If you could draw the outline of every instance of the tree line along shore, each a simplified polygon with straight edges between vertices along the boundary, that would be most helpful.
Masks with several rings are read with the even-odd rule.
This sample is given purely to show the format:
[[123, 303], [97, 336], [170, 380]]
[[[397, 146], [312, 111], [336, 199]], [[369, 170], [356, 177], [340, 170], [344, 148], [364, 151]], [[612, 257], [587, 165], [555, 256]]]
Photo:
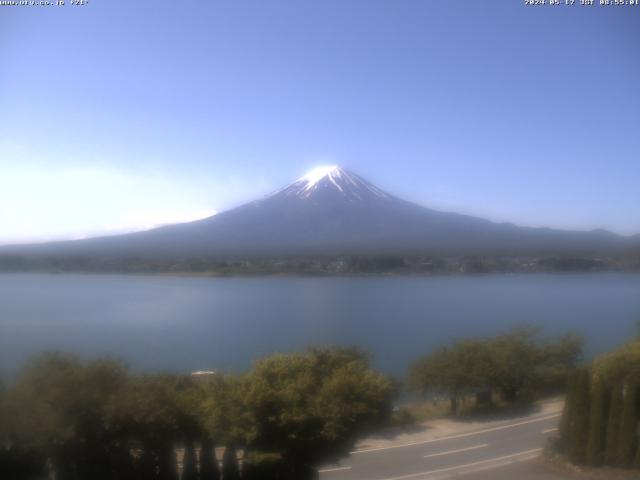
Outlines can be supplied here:
[[335, 256], [229, 257], [200, 257], [171, 259], [132, 257], [52, 256], [29, 256], [9, 254], [0, 254], [0, 272], [7, 273], [31, 272], [127, 273], [210, 275], [215, 276], [250, 275], [342, 275], [365, 274], [455, 274], [514, 273], [595, 272], [640, 272], [640, 252], [627, 252], [622, 254], [608, 256], [555, 254], [544, 254], [533, 256], [474, 254], [455, 256], [427, 255], [397, 255], [379, 254]]

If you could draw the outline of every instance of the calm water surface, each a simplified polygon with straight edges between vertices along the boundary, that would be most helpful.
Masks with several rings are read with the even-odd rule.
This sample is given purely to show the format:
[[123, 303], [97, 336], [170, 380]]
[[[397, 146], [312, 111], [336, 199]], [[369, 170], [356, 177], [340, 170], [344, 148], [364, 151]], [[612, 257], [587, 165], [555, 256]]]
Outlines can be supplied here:
[[198, 278], [108, 275], [23, 275], [0, 275], [0, 374], [12, 374], [30, 354], [44, 350], [63, 349], [89, 355], [107, 354], [125, 358], [134, 368], [150, 370], [165, 369], [184, 371], [206, 368], [237, 371], [247, 368], [255, 358], [277, 351], [284, 352], [319, 343], [356, 344], [372, 352], [376, 366], [389, 373], [401, 375], [412, 358], [452, 338], [473, 335], [490, 335], [516, 324], [531, 323], [542, 326], [548, 335], [573, 329], [586, 335], [589, 355], [609, 349], [632, 337], [636, 320], [640, 320], [640, 275], [610, 274], [586, 275], [530, 275], [314, 278]]

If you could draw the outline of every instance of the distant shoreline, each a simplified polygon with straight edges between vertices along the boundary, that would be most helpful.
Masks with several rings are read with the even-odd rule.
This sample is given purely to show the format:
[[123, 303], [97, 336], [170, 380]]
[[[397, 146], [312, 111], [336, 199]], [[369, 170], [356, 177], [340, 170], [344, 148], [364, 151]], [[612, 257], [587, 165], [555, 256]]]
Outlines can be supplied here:
[[18, 271], [0, 271], [0, 275], [50, 275], [117, 276], [192, 278], [215, 278], [219, 279], [246, 278], [380, 278], [403, 277], [423, 277], [427, 278], [442, 277], [474, 277], [520, 275], [552, 275], [556, 276], [621, 274], [636, 275], [640, 274], [640, 269], [632, 270], [584, 270], [562, 271], [498, 271], [476, 272], [378, 272], [356, 273], [296, 272], [264, 272], [260, 273], [250, 272], [223, 273], [217, 272], [191, 272], [187, 271], [165, 272], [123, 271], [90, 271], [72, 270], [64, 271], [42, 270]]
[[424, 255], [370, 254], [335, 256], [213, 257], [201, 257], [174, 259], [170, 258], [69, 256], [59, 257], [0, 255], [0, 273], [52, 273], [123, 274], [201, 277], [237, 277], [256, 276], [301, 277], [400, 276], [556, 273], [640, 272], [640, 254], [628, 254], [610, 256], [556, 254], [516, 256], [475, 254], [454, 256]]

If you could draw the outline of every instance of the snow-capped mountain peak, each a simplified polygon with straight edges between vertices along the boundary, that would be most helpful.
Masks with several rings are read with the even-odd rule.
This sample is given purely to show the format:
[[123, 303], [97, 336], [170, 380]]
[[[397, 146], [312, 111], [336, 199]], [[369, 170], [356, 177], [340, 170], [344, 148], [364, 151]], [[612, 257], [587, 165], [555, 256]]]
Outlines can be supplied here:
[[225, 258], [269, 259], [266, 265], [276, 265], [275, 258], [297, 256], [301, 258], [354, 255], [442, 256], [494, 255], [498, 252], [508, 252], [508, 256], [585, 255], [618, 255], [639, 247], [638, 237], [620, 237], [612, 234], [527, 228], [495, 223], [479, 218], [428, 209], [387, 194], [359, 176], [339, 166], [328, 166], [315, 169], [276, 193], [204, 219], [130, 234], [65, 242], [0, 248], [0, 254], [26, 258], [30, 269], [49, 264], [50, 258], [60, 259], [70, 266], [83, 265], [86, 258], [99, 268], [112, 269], [115, 261], [137, 258], [168, 265], [197, 259], [198, 263]]
[[299, 181], [307, 181], [307, 188], [311, 188], [317, 183], [324, 178], [327, 177], [331, 178], [332, 175], [340, 176], [340, 167], [333, 165], [328, 166], [322, 166], [315, 168], [309, 172], [299, 179]]
[[336, 198], [340, 198], [351, 201], [360, 201], [374, 198], [378, 199], [389, 198], [388, 194], [355, 174], [339, 166], [333, 165], [329, 166], [322, 166], [315, 168], [276, 194], [303, 199], [312, 199], [330, 196]]

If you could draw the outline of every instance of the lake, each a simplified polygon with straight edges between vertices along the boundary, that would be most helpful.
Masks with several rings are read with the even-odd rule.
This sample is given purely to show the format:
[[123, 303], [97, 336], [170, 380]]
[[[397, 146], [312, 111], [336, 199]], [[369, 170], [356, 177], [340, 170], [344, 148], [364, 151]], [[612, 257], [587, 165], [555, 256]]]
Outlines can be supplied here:
[[534, 324], [543, 327], [546, 335], [575, 330], [586, 336], [589, 356], [610, 349], [634, 336], [634, 321], [640, 320], [640, 275], [623, 274], [347, 277], [317, 278], [267, 277], [206, 278], [161, 276], [0, 274], [0, 373], [11, 376], [31, 353], [59, 348], [91, 356], [106, 354], [125, 359], [134, 369], [188, 371], [203, 369], [238, 371], [248, 368], [254, 359], [273, 352], [288, 352], [313, 344], [357, 345], [372, 353], [375, 366], [390, 374], [402, 375], [413, 358], [456, 337], [494, 334], [518, 324]]

